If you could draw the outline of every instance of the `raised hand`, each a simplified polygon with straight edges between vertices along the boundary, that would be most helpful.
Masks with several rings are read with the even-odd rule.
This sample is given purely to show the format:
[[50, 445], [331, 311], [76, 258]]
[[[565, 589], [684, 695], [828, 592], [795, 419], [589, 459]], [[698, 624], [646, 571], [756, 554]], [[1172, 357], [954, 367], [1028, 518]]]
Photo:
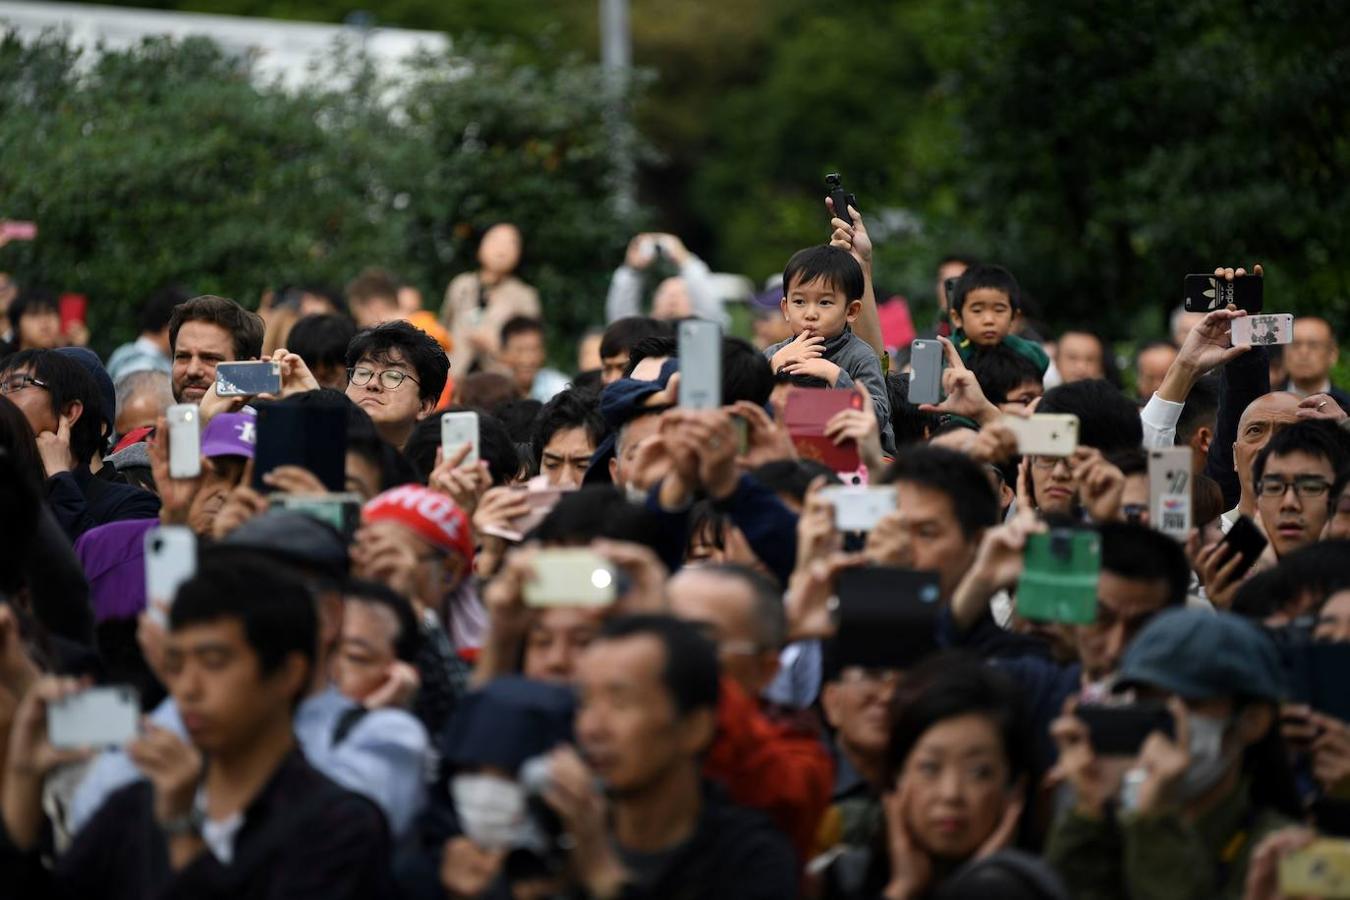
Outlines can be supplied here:
[[864, 269], [872, 266], [873, 246], [860, 213], [851, 206], [845, 211], [834, 211], [833, 199], [827, 196], [824, 203], [831, 216], [831, 231], [830, 245], [849, 251]]
[[[160, 520], [162, 524], [187, 524], [189, 509], [194, 498], [200, 489], [202, 481], [201, 475], [190, 478], [172, 478], [169, 473], [169, 434], [166, 417], [157, 417], [154, 437], [148, 442], [152, 476], [161, 500]], [[202, 471], [206, 471], [210, 465], [209, 459], [202, 457], [201, 462]]]
[[802, 362], [822, 357], [824, 350], [825, 337], [804, 330], [790, 342], [777, 351], [770, 360], [772, 370], [776, 373], [788, 365]]
[[945, 398], [938, 404], [923, 404], [919, 406], [921, 411], [932, 413], [959, 415], [973, 420], [982, 425], [998, 420], [1002, 414], [985, 396], [973, 372], [968, 369], [955, 347], [946, 337], [939, 336], [938, 340], [942, 343], [946, 367], [942, 374], [942, 382]]
[[65, 414], [60, 414], [56, 432], [44, 431], [36, 436], [37, 445], [47, 477], [51, 477], [62, 472], [70, 472], [81, 464], [74, 458], [70, 447], [71, 417]]
[[824, 434], [838, 446], [848, 440], [855, 441], [861, 460], [867, 468], [871, 481], [879, 482], [885, 462], [880, 439], [880, 428], [870, 393], [861, 382], [855, 382], [854, 390], [862, 398], [862, 407], [856, 410], [846, 409], [834, 414], [826, 424]]

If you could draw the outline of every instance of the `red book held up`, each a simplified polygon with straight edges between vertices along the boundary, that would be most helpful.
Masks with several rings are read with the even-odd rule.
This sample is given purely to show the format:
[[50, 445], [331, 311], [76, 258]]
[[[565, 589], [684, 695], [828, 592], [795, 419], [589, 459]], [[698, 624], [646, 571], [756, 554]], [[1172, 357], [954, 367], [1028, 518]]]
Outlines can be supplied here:
[[789, 435], [801, 458], [819, 462], [836, 472], [850, 472], [859, 468], [860, 462], [856, 442], [849, 440], [838, 446], [825, 436], [825, 426], [834, 415], [843, 410], [862, 408], [862, 400], [857, 392], [845, 389], [805, 388], [793, 387], [789, 392], [784, 411], [784, 419]]

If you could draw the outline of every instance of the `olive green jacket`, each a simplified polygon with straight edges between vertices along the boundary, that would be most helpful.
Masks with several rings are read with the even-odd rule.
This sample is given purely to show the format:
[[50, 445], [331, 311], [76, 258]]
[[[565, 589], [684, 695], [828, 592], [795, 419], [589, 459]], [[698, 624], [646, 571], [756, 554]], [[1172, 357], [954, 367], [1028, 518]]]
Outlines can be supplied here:
[[1219, 898], [1242, 898], [1250, 854], [1267, 834], [1293, 823], [1276, 813], [1251, 808], [1248, 786], [1246, 780], [1218, 804], [1191, 824], [1175, 813], [1093, 819], [1072, 811], [1060, 815], [1052, 826], [1045, 857], [1057, 869], [1075, 900], [1215, 900]]

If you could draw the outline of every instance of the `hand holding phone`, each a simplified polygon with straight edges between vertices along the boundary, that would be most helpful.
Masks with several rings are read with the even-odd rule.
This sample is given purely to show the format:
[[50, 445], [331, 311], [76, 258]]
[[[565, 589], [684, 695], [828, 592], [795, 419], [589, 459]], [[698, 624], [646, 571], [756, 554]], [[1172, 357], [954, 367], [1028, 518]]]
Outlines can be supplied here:
[[897, 509], [897, 494], [894, 485], [831, 485], [820, 489], [819, 496], [833, 505], [835, 526], [838, 531], [845, 532], [871, 531], [884, 516]]
[[716, 323], [697, 319], [685, 319], [678, 323], [677, 335], [680, 376], [678, 384], [678, 405], [683, 409], [704, 410], [719, 409], [722, 403], [721, 327]]
[[1001, 423], [1013, 433], [1017, 439], [1018, 453], [1023, 456], [1071, 457], [1078, 446], [1079, 419], [1075, 414], [1036, 413], [1029, 417], [1006, 414], [1000, 419]]
[[480, 431], [478, 413], [473, 411], [446, 412], [441, 419], [442, 459], [448, 461], [458, 454], [466, 443], [470, 444], [470, 450], [461, 463], [461, 467], [475, 467], [480, 460], [479, 451]]
[[915, 339], [911, 346], [911, 369], [908, 398], [909, 402], [915, 405], [936, 404], [940, 403], [944, 350], [942, 344], [936, 340]]
[[1291, 344], [1293, 340], [1293, 314], [1266, 314], [1264, 315], [1252, 315], [1232, 320], [1231, 327], [1231, 341], [1234, 346], [1242, 345], [1263, 346]]
[[1350, 840], [1324, 838], [1315, 840], [1279, 859], [1279, 896], [1284, 897], [1315, 897], [1329, 899], [1336, 898], [1350, 898]]
[[1261, 313], [1263, 306], [1263, 271], [1258, 264], [1251, 273], [1236, 274], [1230, 279], [1224, 275], [1207, 273], [1186, 275], [1183, 283], [1184, 305], [1187, 312], [1208, 312], [1225, 308], [1231, 304], [1250, 313]]
[[173, 478], [189, 479], [197, 477], [201, 471], [201, 438], [199, 410], [197, 404], [176, 404], [168, 408], [166, 415], [169, 433], [169, 475]]
[[573, 606], [584, 607], [600, 607], [612, 605], [617, 597], [617, 572], [610, 562], [591, 550], [582, 548], [540, 549], [533, 558], [534, 578], [527, 580], [523, 588], [523, 598], [526, 605], [532, 607]]

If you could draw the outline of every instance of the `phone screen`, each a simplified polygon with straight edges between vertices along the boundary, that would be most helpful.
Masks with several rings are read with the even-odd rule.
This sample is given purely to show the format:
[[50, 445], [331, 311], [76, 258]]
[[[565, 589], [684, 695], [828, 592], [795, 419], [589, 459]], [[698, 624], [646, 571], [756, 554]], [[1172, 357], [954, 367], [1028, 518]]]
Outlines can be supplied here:
[[136, 691], [128, 685], [89, 688], [48, 705], [47, 710], [48, 735], [53, 746], [61, 748], [96, 747], [118, 747], [133, 739], [137, 734], [140, 712]]
[[280, 363], [273, 361], [257, 361], [218, 363], [216, 371], [216, 388], [218, 396], [255, 396], [261, 394], [280, 394], [281, 386]]

